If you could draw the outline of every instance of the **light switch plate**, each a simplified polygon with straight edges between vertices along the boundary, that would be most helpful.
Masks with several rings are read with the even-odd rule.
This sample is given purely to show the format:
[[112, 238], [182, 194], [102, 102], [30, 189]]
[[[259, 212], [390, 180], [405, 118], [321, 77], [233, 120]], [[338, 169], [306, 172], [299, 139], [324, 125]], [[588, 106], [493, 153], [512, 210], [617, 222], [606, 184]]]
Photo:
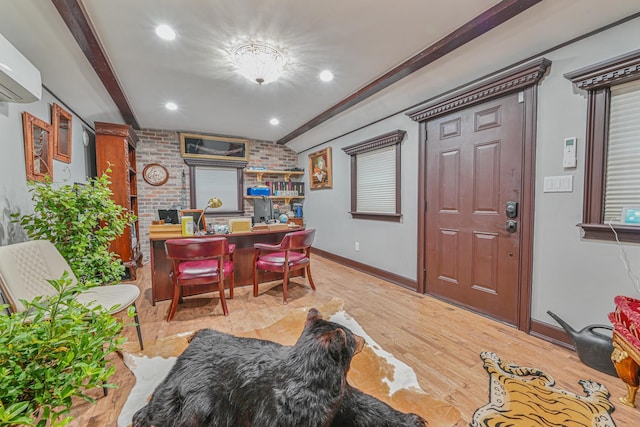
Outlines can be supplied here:
[[573, 175], [566, 175], [564, 176], [550, 176], [544, 177], [544, 185], [543, 192], [573, 192]]

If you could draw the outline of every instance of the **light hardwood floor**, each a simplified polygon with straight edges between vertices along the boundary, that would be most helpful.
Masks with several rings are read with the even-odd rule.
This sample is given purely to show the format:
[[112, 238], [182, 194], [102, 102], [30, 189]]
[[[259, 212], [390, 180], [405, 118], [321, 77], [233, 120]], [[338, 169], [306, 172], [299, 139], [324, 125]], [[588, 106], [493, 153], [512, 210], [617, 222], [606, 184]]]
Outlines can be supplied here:
[[[267, 284], [261, 286], [261, 295], [254, 299], [249, 287], [237, 288], [234, 300], [227, 299], [230, 315], [224, 318], [216, 293], [189, 298], [179, 307], [173, 322], [167, 323], [165, 319], [169, 308], [169, 301], [158, 302], [155, 307], [151, 305], [150, 273], [148, 265], [142, 268], [137, 282], [142, 292], [138, 307], [145, 342], [181, 332], [222, 325], [228, 330], [249, 330], [265, 326], [280, 318], [285, 311], [300, 307], [310, 307], [336, 296], [343, 300], [345, 310], [359, 322], [373, 340], [414, 369], [422, 388], [435, 398], [449, 403], [460, 411], [462, 419], [457, 425], [467, 425], [475, 409], [486, 404], [488, 400], [489, 378], [478, 355], [483, 351], [494, 351], [503, 361], [541, 369], [555, 378], [557, 387], [583, 395], [578, 379], [590, 379], [606, 385], [612, 395], [611, 400], [616, 407], [613, 417], [618, 427], [640, 425], [640, 409], [629, 408], [617, 402], [626, 391], [621, 380], [592, 369], [581, 363], [576, 353], [528, 335], [513, 328], [429, 297], [410, 291], [318, 256], [312, 256], [312, 273], [318, 291], [311, 291], [305, 279], [295, 278], [290, 286], [289, 305], [282, 305], [281, 285]], [[118, 414], [136, 380], [118, 357], [113, 357], [117, 372], [111, 380], [121, 388], [112, 391], [105, 398], [96, 390], [97, 405], [79, 402], [71, 414], [75, 416], [73, 426], [115, 426]], [[137, 342], [134, 327], [126, 327], [124, 333], [132, 343]]]

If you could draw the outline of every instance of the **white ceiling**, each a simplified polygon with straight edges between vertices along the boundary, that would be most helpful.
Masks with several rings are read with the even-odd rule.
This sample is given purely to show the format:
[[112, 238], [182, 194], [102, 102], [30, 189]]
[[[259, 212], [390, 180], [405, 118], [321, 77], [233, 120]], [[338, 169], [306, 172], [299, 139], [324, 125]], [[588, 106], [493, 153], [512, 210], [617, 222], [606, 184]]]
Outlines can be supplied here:
[[[82, 0], [85, 8], [140, 127], [213, 133], [274, 141], [280, 139], [420, 51], [442, 38], [498, 2], [493, 0], [181, 0]], [[568, 40], [640, 11], [639, 0], [620, 0], [605, 3], [594, 0], [545, 0], [506, 23], [354, 107], [347, 114], [343, 113], [287, 144], [298, 151], [421, 102], [443, 91], [534, 55]], [[121, 115], [51, 2], [47, 0], [0, 0], [0, 32], [40, 69], [44, 84], [71, 109], [90, 123], [94, 121], [123, 122]], [[274, 41], [290, 57], [290, 64], [284, 76], [276, 82], [260, 86], [236, 74], [225, 53], [238, 43], [250, 39]], [[166, 42], [155, 36], [154, 27], [161, 23], [170, 24], [179, 35], [174, 42]], [[321, 82], [316, 75], [323, 69], [332, 70], [336, 78], [330, 83]], [[172, 113], [163, 107], [168, 100], [177, 103], [180, 109]], [[274, 127], [268, 123], [273, 116], [280, 120], [280, 125]]]

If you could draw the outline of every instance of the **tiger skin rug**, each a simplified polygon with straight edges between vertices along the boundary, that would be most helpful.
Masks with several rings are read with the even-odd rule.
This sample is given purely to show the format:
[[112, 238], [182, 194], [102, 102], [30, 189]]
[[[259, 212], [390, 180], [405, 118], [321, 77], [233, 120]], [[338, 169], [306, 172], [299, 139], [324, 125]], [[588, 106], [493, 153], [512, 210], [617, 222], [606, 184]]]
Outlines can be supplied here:
[[481, 358], [490, 377], [490, 403], [476, 410], [471, 423], [471, 427], [548, 426], [576, 427], [580, 426], [599, 427], [616, 427], [611, 414], [615, 408], [609, 400], [610, 393], [605, 386], [593, 381], [585, 380], [579, 381], [586, 395], [580, 395], [553, 387], [555, 382], [551, 376], [537, 369], [503, 363], [495, 353], [483, 352]]

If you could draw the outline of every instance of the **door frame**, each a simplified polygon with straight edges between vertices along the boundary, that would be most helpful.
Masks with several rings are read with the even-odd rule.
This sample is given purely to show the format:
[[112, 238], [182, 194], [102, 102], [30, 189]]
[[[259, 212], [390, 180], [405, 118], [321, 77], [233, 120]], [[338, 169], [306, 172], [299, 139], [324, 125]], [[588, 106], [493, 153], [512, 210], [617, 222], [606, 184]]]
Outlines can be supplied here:
[[521, 200], [521, 206], [525, 207], [520, 213], [520, 228], [521, 226], [518, 295], [519, 310], [516, 323], [519, 330], [529, 332], [531, 323], [531, 283], [533, 240], [533, 224], [535, 177], [535, 156], [537, 113], [537, 84], [545, 74], [552, 62], [544, 58], [535, 60], [489, 76], [481, 82], [463, 88], [445, 97], [407, 113], [410, 118], [420, 124], [419, 132], [418, 203], [418, 230], [417, 291], [426, 294], [426, 241], [425, 237], [426, 223], [426, 122], [431, 119], [495, 99], [516, 92], [522, 92], [524, 105]]

